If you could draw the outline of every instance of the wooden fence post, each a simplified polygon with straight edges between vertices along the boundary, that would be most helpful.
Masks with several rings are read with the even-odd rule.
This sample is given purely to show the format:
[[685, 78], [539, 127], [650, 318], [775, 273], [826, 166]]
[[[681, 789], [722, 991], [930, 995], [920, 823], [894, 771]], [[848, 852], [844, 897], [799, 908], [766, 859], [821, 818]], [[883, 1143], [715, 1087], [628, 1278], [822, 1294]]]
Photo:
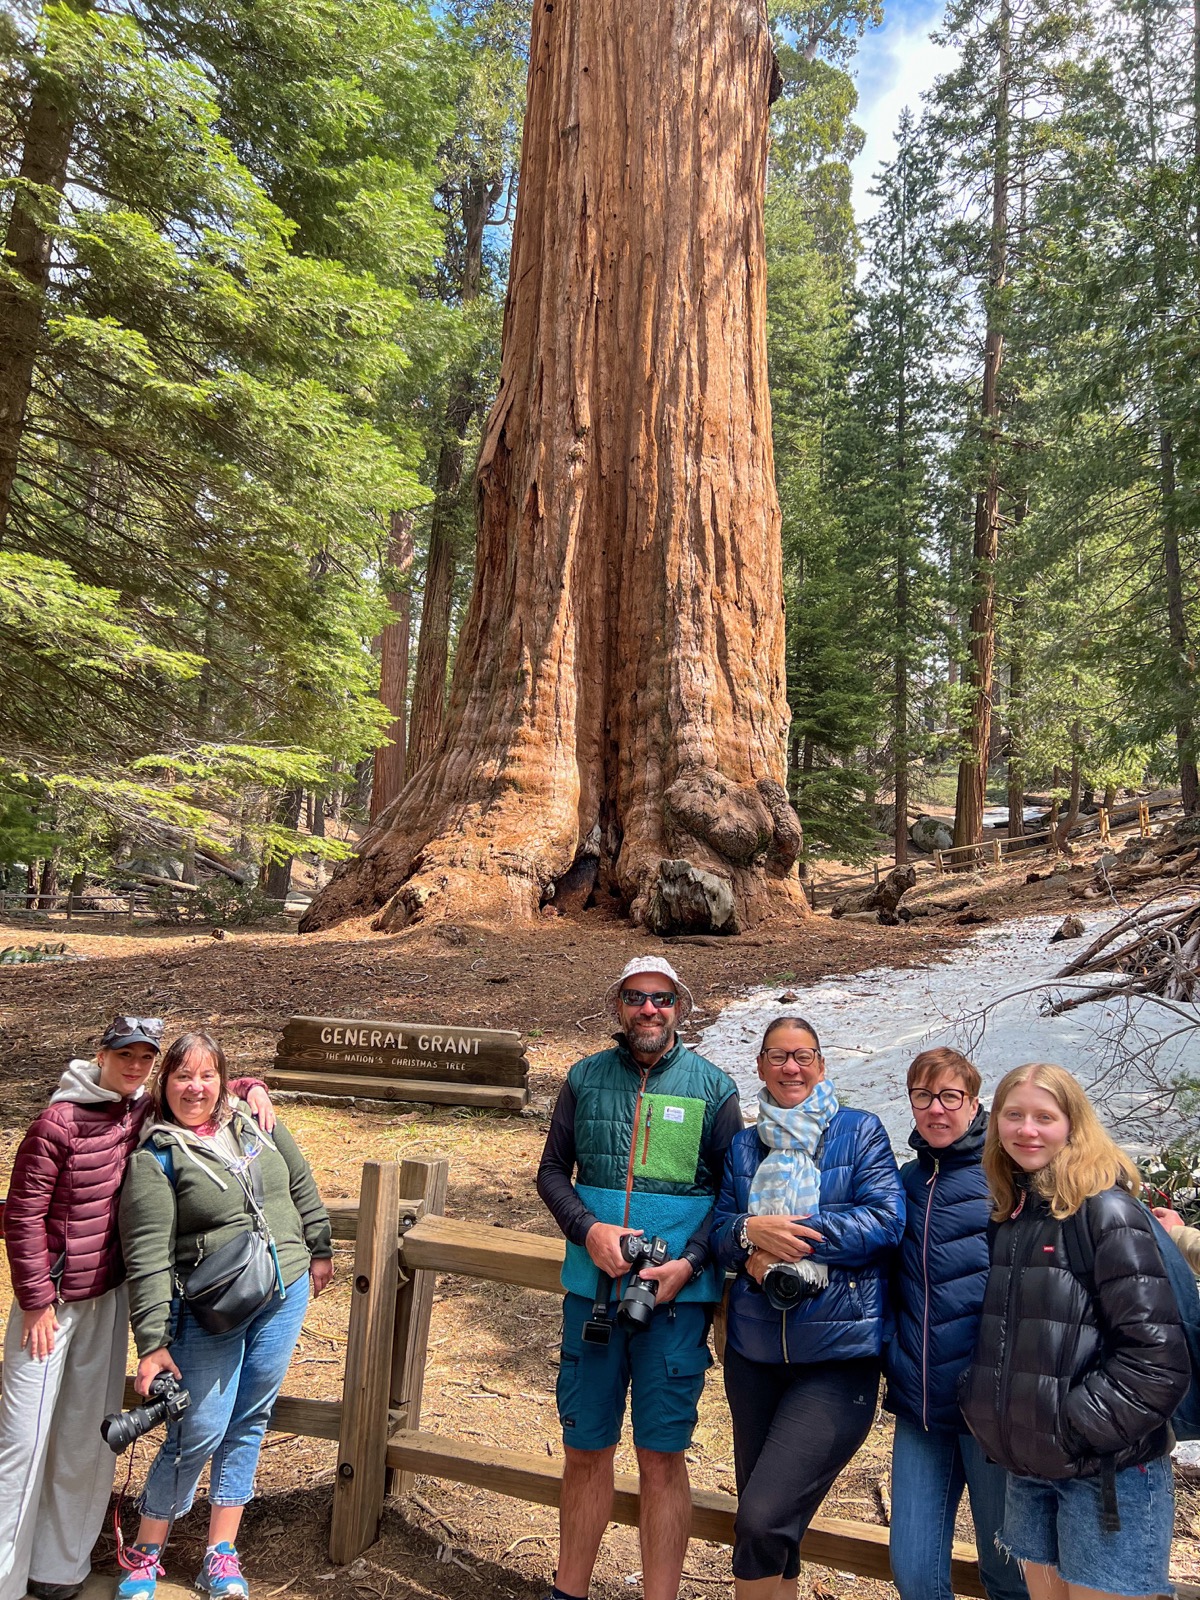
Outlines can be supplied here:
[[398, 1239], [400, 1206], [399, 1169], [395, 1163], [365, 1162], [359, 1204], [353, 1283], [330, 1542], [330, 1560], [340, 1565], [350, 1562], [376, 1539], [383, 1506], [389, 1424], [389, 1386], [398, 1271]]
[[999, 838], [992, 841], [992, 855], [994, 867], [999, 868], [1002, 866], [1002, 842]]
[[1110, 826], [1109, 811], [1107, 807], [1101, 806], [1098, 813], [1099, 819], [1099, 832], [1101, 842], [1108, 842], [1110, 835]]
[[[436, 1276], [435, 1272], [409, 1268], [397, 1292], [391, 1366], [390, 1393], [391, 1428], [419, 1429], [428, 1339]], [[445, 1157], [428, 1160], [407, 1159], [401, 1164], [399, 1180], [402, 1213], [405, 1201], [423, 1201], [422, 1217], [444, 1214], [447, 1193], [449, 1163]], [[411, 1490], [415, 1474], [388, 1469], [385, 1494], [398, 1496]]]

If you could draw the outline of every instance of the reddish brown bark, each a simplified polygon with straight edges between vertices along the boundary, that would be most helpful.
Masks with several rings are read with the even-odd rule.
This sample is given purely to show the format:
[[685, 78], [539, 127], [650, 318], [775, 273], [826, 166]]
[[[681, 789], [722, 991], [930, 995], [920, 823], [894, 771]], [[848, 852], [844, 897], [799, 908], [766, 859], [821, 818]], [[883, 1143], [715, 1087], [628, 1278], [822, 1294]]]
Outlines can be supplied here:
[[382, 906], [378, 926], [396, 927], [415, 914], [530, 917], [577, 860], [598, 854], [601, 886], [613, 889], [638, 923], [651, 917], [664, 860], [682, 859], [724, 881], [740, 926], [781, 908], [802, 915], [804, 903], [795, 868], [800, 829], [783, 790], [787, 720], [779, 515], [774, 483], [766, 362], [763, 197], [773, 59], [764, 0], [557, 0], [534, 10], [527, 113], [498, 396], [488, 421], [477, 477], [479, 528], [475, 586], [459, 644], [447, 721], [437, 750], [303, 921], [306, 929]]
[[430, 758], [438, 744], [444, 720], [452, 606], [456, 566], [455, 529], [457, 498], [462, 481], [465, 445], [463, 439], [473, 408], [468, 378], [464, 374], [448, 404], [446, 422], [449, 433], [439, 451], [435, 500], [432, 512], [413, 693], [411, 736], [406, 770], [409, 778]]
[[[483, 404], [478, 372], [465, 368], [455, 376], [447, 403], [436, 477], [436, 495], [432, 511], [414, 682], [407, 774], [410, 778], [432, 755], [437, 746], [444, 720], [451, 620], [457, 561], [457, 526], [468, 428]], [[472, 172], [457, 189], [457, 203], [461, 216], [461, 251], [458, 294], [465, 306], [478, 299], [482, 277], [484, 233], [488, 218], [504, 187], [503, 178]]]
[[403, 584], [413, 560], [412, 518], [410, 513], [396, 511], [391, 516], [388, 564], [399, 583], [387, 593], [394, 620], [385, 626], [380, 636], [380, 699], [394, 717], [385, 731], [390, 743], [375, 750], [369, 817], [374, 821], [398, 795], [403, 786], [406, 766], [406, 724], [411, 602], [409, 591]]

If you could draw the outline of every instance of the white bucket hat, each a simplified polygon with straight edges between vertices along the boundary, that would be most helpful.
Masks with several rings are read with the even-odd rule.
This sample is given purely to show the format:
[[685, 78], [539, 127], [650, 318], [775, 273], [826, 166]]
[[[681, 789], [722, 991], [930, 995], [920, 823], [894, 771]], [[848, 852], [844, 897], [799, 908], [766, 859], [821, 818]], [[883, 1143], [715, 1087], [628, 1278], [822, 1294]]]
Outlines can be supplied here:
[[659, 955], [646, 955], [631, 959], [626, 965], [618, 978], [605, 992], [605, 1003], [619, 1021], [618, 1001], [619, 993], [629, 979], [639, 974], [656, 974], [667, 978], [678, 993], [679, 1001], [676, 1018], [676, 1026], [681, 1025], [691, 1013], [694, 1003], [690, 990], [679, 978], [671, 964]]

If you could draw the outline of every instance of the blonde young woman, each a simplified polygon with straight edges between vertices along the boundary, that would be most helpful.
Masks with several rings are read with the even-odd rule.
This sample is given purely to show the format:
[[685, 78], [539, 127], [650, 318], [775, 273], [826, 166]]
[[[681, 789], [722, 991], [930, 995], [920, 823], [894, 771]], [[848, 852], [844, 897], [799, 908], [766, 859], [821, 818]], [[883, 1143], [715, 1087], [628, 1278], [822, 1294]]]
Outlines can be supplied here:
[[[1176, 1302], [1139, 1191], [1137, 1170], [1103, 1129], [1078, 1083], [1061, 1066], [1034, 1064], [1016, 1068], [1001, 1081], [993, 1100], [983, 1158], [996, 1226], [978, 1344], [961, 1392], [962, 1413], [986, 1454], [1009, 1472], [1001, 1545], [1022, 1563], [1031, 1600], [1092, 1600], [1170, 1594], [1168, 1568], [1173, 1515], [1170, 1417], [1190, 1385], [1189, 1359]], [[1089, 1270], [1081, 1270], [1083, 1229], [1095, 1255]]]

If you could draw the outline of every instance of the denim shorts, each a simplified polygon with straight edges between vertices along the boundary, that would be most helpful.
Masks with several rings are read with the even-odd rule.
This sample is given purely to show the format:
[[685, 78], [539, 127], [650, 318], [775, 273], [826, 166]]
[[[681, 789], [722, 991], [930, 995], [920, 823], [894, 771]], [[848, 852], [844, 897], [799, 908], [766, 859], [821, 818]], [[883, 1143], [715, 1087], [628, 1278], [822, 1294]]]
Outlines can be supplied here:
[[1127, 1597], [1172, 1595], [1169, 1561], [1174, 1515], [1173, 1475], [1169, 1455], [1120, 1471], [1115, 1476], [1120, 1528], [1115, 1534], [1103, 1531], [1101, 1521], [1102, 1490], [1099, 1476], [1055, 1481], [1010, 1475], [1007, 1479], [1004, 1522], [996, 1544], [1017, 1560], [1053, 1567], [1065, 1583]]
[[639, 1448], [668, 1454], [688, 1449], [697, 1420], [699, 1400], [711, 1358], [706, 1340], [712, 1308], [700, 1302], [674, 1302], [654, 1312], [648, 1329], [630, 1333], [614, 1321], [607, 1346], [582, 1342], [582, 1329], [593, 1308], [588, 1298], [569, 1293], [564, 1300], [562, 1353], [557, 1385], [557, 1404], [565, 1445], [580, 1450], [603, 1450], [617, 1443], [621, 1435], [627, 1391], [631, 1391], [634, 1444]]

